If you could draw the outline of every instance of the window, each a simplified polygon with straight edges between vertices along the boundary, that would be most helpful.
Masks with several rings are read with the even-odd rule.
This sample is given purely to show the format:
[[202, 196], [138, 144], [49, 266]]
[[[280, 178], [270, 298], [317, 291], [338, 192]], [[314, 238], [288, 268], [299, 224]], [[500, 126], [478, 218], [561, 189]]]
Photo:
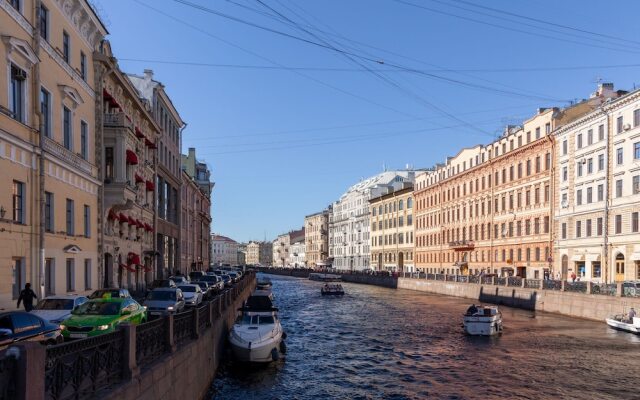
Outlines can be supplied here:
[[604, 124], [603, 126], [602, 124], [598, 126], [598, 140], [600, 141], [604, 140]]
[[592, 233], [592, 221], [591, 219], [587, 219], [586, 222], [586, 233], [585, 231], [586, 237], [591, 237]]
[[589, 204], [593, 202], [592, 189], [591, 187], [590, 187], [586, 189], [586, 203]]
[[40, 4], [39, 16], [38, 17], [40, 33], [41, 37], [48, 42], [49, 36], [49, 12], [47, 8], [42, 4]]
[[412, 215], [407, 215], [407, 226], [411, 226], [412, 224]]
[[26, 223], [25, 208], [25, 183], [17, 181], [13, 181], [13, 195], [12, 199], [13, 205], [13, 220], [15, 223], [24, 224]]
[[531, 160], [527, 160], [526, 165], [526, 170], [527, 176], [531, 175]]
[[540, 138], [541, 131], [539, 126], [535, 130], [535, 138], [538, 139]]
[[24, 260], [20, 258], [13, 259], [12, 272], [12, 283], [13, 299], [17, 299], [26, 282], [26, 266]]
[[639, 158], [640, 160], [640, 142], [635, 142], [634, 145], [634, 159], [638, 160]]
[[582, 189], [580, 189], [576, 191], [576, 204], [578, 205], [582, 205]]
[[81, 121], [81, 144], [80, 142], [81, 150], [81, 156], [84, 160], [88, 160], [88, 125], [85, 121]]
[[549, 170], [551, 166], [551, 154], [552, 153], [548, 152], [545, 157], [545, 170]]
[[566, 223], [562, 223], [561, 226], [561, 237], [562, 239], [566, 239], [567, 237], [567, 225]]
[[615, 183], [616, 191], [616, 197], [622, 197], [623, 189], [623, 183], [622, 179], [618, 179]]
[[582, 133], [581, 133], [577, 135], [577, 148], [580, 149], [583, 147], [583, 137]]
[[71, 292], [75, 290], [75, 270], [74, 259], [66, 259], [66, 290], [67, 292]]
[[562, 143], [562, 153], [563, 155], [567, 155], [568, 151], [568, 142], [565, 138]]
[[634, 127], [636, 127], [640, 125], [640, 109], [636, 109], [635, 111], [634, 109], [633, 115]]
[[87, 67], [87, 59], [85, 53], [81, 51], [80, 54], [80, 71], [82, 79], [86, 81], [87, 79], [87, 72], [88, 74]]
[[593, 173], [593, 158], [589, 158], [587, 161], [587, 174], [589, 174]]
[[568, 180], [568, 167], [566, 166], [565, 165], [562, 169], [562, 180], [563, 182]]
[[598, 236], [602, 236], [603, 234], [603, 219], [604, 218], [601, 217], [597, 218], [596, 231]]
[[407, 200], [407, 208], [410, 209], [412, 208], [412, 199], [410, 196]]
[[63, 56], [64, 60], [68, 63], [70, 63], [70, 38], [67, 32], [63, 30], [63, 50], [62, 48]]
[[598, 171], [600, 171], [604, 170], [604, 154], [600, 154], [598, 157]]
[[620, 215], [615, 215], [615, 232], [616, 234], [620, 234], [622, 231], [622, 216]]
[[85, 290], [88, 290], [92, 288], [91, 279], [92, 281], [91, 266], [91, 259], [85, 259], [84, 262], [84, 272]]
[[91, 237], [91, 217], [90, 206], [86, 205], [84, 205], [84, 216], [83, 214], [84, 220], [84, 237], [89, 238]]
[[540, 172], [541, 168], [541, 160], [540, 156], [537, 156], [535, 160], [535, 172], [538, 173]]
[[9, 2], [16, 10], [20, 12], [21, 10], [21, 1], [19, 0], [9, 0]]
[[49, 192], [45, 192], [45, 232], [54, 232], [54, 198], [53, 194]]
[[51, 106], [51, 96], [49, 92], [43, 88], [41, 88], [40, 97], [40, 106], [42, 117], [42, 131], [46, 137], [51, 138], [51, 112], [50, 114]]
[[581, 232], [581, 221], [576, 221], [576, 238], [580, 238], [582, 233]]
[[587, 145], [589, 145], [593, 144], [593, 129], [589, 129], [587, 133]]
[[47, 296], [55, 294], [55, 260], [51, 258], [47, 258], [45, 261], [45, 296]]
[[551, 132], [551, 123], [547, 122], [545, 125], [545, 133], [548, 134]]
[[398, 203], [398, 208], [399, 210], [403, 210], [404, 208], [404, 203], [402, 199], [400, 199]]
[[637, 212], [633, 212], [631, 215], [631, 231], [635, 233], [639, 231], [639, 213]]
[[633, 176], [632, 181], [632, 194], [639, 194], [640, 192], [640, 175], [635, 175], [637, 176]]
[[592, 265], [592, 277], [595, 278], [600, 278], [601, 276], [601, 262], [597, 261], [593, 261], [591, 265]]
[[74, 235], [74, 201], [70, 199], [66, 199], [66, 234], [72, 236]]
[[623, 164], [623, 147], [622, 149], [621, 147], [616, 149], [616, 164], [619, 165]]
[[72, 150], [72, 135], [71, 116], [71, 112], [68, 108], [63, 106], [63, 144], [66, 149]]
[[604, 186], [603, 184], [599, 184], [597, 188], [597, 201], [603, 201], [604, 195]]
[[616, 133], [620, 134], [623, 130], [623, 116], [619, 116], [616, 121]]
[[105, 180], [111, 181], [114, 177], [114, 151], [113, 147], [105, 147]]
[[10, 86], [9, 109], [11, 112], [14, 119], [21, 122], [26, 122], [26, 116], [25, 112], [26, 106], [25, 102], [26, 98], [25, 88], [26, 86], [26, 72], [15, 65], [11, 64], [11, 79]]
[[583, 175], [583, 165], [582, 161], [578, 161], [577, 166], [577, 176], [580, 177]]

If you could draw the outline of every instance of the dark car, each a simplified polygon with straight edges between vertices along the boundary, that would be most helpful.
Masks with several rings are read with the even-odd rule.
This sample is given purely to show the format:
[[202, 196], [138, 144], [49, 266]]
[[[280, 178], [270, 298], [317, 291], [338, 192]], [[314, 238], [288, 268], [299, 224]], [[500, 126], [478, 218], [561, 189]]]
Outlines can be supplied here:
[[209, 282], [203, 281], [192, 281], [192, 284], [196, 284], [196, 285], [200, 286], [201, 289], [203, 293], [203, 298], [204, 300], [208, 300], [212, 298], [214, 296], [215, 292], [214, 288]]
[[132, 297], [127, 289], [117, 288], [106, 288], [104, 289], [99, 289], [95, 290], [92, 294], [87, 297], [90, 299], [97, 299], [104, 298], [105, 295], [110, 295], [111, 298], [127, 298]]
[[201, 271], [193, 271], [189, 273], [189, 278], [191, 281], [195, 281], [200, 280], [200, 278], [206, 274], [205, 272]]
[[225, 285], [219, 285], [218, 282], [220, 282], [220, 278], [217, 276], [208, 274], [204, 276], [199, 280], [206, 282], [213, 287], [215, 291], [219, 291], [223, 289]]
[[225, 287], [231, 287], [233, 284], [234, 283], [231, 277], [232, 276], [230, 276], [226, 274], [218, 275], [223, 279]]
[[155, 279], [148, 288], [148, 290], [153, 290], [153, 289], [162, 287], [169, 288], [176, 288], [177, 286], [175, 282], [171, 279]]
[[37, 316], [31, 313], [19, 311], [0, 313], [0, 350], [14, 343], [24, 341], [36, 341], [48, 345], [60, 344], [63, 340], [60, 328], [57, 324], [52, 324]]

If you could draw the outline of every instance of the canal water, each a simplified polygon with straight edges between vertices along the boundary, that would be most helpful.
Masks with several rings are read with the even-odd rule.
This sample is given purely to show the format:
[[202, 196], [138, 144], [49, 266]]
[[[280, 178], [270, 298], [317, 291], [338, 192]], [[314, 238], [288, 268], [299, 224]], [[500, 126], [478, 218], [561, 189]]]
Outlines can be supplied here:
[[212, 399], [495, 399], [640, 399], [640, 337], [612, 330], [602, 323], [502, 307], [505, 332], [498, 338], [467, 337], [462, 333], [461, 316], [469, 305], [469, 300], [371, 286], [343, 283], [346, 293], [341, 299], [320, 296], [320, 283], [297, 278], [270, 276], [283, 328], [288, 333], [286, 358], [265, 367], [255, 367], [234, 363], [230, 355], [222, 364], [210, 392]]

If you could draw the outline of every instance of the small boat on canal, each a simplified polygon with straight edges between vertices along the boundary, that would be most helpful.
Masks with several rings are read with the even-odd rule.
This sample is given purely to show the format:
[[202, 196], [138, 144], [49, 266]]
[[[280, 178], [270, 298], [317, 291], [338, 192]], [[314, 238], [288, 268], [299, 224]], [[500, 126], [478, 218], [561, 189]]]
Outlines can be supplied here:
[[270, 290], [272, 286], [272, 283], [270, 279], [266, 277], [260, 276], [258, 276], [256, 283], [256, 290]]
[[633, 317], [631, 320], [628, 315], [624, 314], [618, 314], [606, 319], [607, 325], [614, 329], [618, 330], [632, 333], [640, 335], [640, 317]]
[[271, 292], [264, 290], [256, 290], [239, 310], [241, 312], [230, 333], [229, 339], [233, 353], [238, 361], [254, 363], [266, 363], [278, 360], [286, 350], [283, 340], [285, 335], [277, 316], [278, 309], [273, 306]]
[[339, 284], [330, 284], [326, 283], [321, 289], [321, 293], [323, 296], [328, 295], [336, 296], [340, 296], [344, 295], [344, 291], [341, 285]]
[[316, 273], [312, 273], [310, 274], [309, 275], [309, 280], [325, 282], [337, 282], [341, 281], [341, 275], [332, 274]]
[[463, 326], [466, 334], [476, 336], [492, 336], [501, 333], [503, 329], [502, 322], [502, 316], [497, 306], [478, 306], [472, 305], [467, 310], [463, 318]]

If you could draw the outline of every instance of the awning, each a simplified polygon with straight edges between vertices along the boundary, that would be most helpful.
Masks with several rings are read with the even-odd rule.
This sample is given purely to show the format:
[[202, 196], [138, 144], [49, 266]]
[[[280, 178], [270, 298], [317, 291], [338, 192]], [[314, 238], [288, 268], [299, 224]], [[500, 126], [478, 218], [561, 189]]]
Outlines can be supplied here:
[[600, 261], [600, 254], [594, 253], [590, 253], [586, 255], [586, 261], [590, 261], [592, 262], [596, 261]]
[[137, 127], [135, 127], [135, 133], [138, 138], [145, 138], [145, 137], [141, 130]]
[[108, 216], [108, 220], [114, 221], [112, 220], [118, 220], [119, 218], [117, 214], [112, 210], [109, 210]]
[[127, 164], [132, 165], [137, 165], [138, 163], [138, 158], [136, 154], [131, 150], [127, 149], [126, 152], [126, 160]]
[[128, 224], [130, 225], [134, 225], [136, 224], [135, 219], [130, 216], [128, 218]]
[[125, 269], [131, 272], [135, 272], [136, 271], [135, 267], [132, 267], [126, 264], [119, 264], [119, 266], [121, 269]]
[[120, 223], [124, 223], [128, 222], [129, 218], [125, 215], [121, 213], [120, 212], [119, 217]]
[[640, 261], [640, 252], [634, 252], [633, 254], [632, 252], [630, 259], [633, 261]]
[[139, 220], [136, 219], [136, 225], [138, 229], [142, 229], [144, 228], [144, 224]]
[[573, 255], [571, 259], [571, 261], [575, 262], [579, 262], [584, 261], [585, 258], [584, 255]]
[[152, 226], [146, 223], [144, 223], [145, 230], [149, 232], [152, 231], [153, 231], [153, 230]]
[[148, 180], [146, 182], [146, 190], [149, 191], [154, 191], [155, 187], [154, 183]]
[[152, 149], [156, 149], [157, 147], [155, 143], [150, 140], [146, 138], [145, 139], [145, 145], [148, 147]]
[[144, 182], [144, 178], [143, 177], [136, 173], [135, 174], [135, 181], [137, 183], [135, 184], [140, 183]]
[[134, 265], [141, 265], [140, 257], [138, 254], [131, 252], [129, 253], [128, 254], [128, 261], [127, 263], [129, 266]]

